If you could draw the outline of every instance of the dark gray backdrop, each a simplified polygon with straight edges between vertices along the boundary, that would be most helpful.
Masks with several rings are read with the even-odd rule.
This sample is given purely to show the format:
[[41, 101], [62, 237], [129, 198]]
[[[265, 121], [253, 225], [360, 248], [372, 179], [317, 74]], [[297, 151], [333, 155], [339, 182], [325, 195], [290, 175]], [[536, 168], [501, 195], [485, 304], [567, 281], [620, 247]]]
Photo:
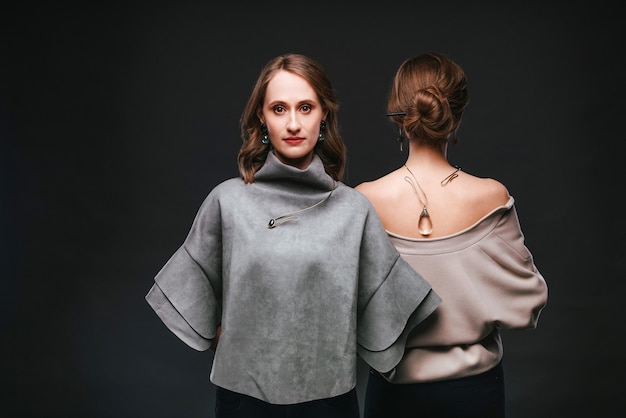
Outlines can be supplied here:
[[[405, 58], [429, 50], [442, 51], [463, 66], [469, 76], [471, 101], [462, 126], [460, 143], [449, 152], [451, 161], [471, 173], [505, 182], [515, 199], [528, 244], [549, 285], [549, 301], [536, 330], [504, 334], [509, 418], [547, 418], [572, 416], [617, 417], [626, 413], [619, 383], [624, 372], [623, 314], [624, 268], [617, 262], [624, 253], [624, 222], [618, 202], [624, 188], [617, 164], [624, 149], [622, 123], [624, 33], [618, 11], [598, 1], [582, 6], [451, 2], [411, 1], [349, 7], [336, 2], [282, 2], [265, 5], [183, 3], [109, 3], [80, 8], [60, 4], [1, 6], [0, 170], [2, 321], [0, 415], [8, 417], [212, 417], [213, 388], [208, 379], [212, 356], [189, 349], [165, 328], [143, 299], [156, 273], [182, 241], [202, 200], [215, 184], [237, 174], [235, 161], [240, 142], [238, 120], [259, 70], [268, 59], [283, 52], [300, 52], [318, 59], [330, 73], [341, 104], [340, 126], [350, 154], [345, 182], [352, 186], [385, 173], [405, 161], [384, 113], [386, 94], [395, 69]], [[361, 397], [366, 374], [362, 363], [358, 382]]]

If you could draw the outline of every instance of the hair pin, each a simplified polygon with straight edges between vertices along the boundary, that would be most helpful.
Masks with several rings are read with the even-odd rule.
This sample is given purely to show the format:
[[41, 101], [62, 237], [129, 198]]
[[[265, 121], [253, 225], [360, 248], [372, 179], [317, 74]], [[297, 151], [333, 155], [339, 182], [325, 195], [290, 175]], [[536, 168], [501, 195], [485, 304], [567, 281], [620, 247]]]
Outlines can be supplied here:
[[393, 112], [389, 113], [386, 113], [386, 116], [405, 116], [406, 114], [406, 112]]

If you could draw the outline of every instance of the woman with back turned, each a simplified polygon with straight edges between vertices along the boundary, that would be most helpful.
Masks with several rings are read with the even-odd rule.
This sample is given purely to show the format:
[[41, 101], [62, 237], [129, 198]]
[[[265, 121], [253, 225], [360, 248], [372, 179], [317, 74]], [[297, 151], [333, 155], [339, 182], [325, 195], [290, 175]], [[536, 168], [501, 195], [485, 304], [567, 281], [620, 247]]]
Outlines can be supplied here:
[[547, 301], [547, 286], [524, 242], [513, 199], [504, 185], [493, 179], [474, 176], [449, 163], [447, 156], [448, 143], [454, 144], [463, 112], [469, 100], [466, 75], [457, 64], [441, 54], [432, 52], [412, 57], [403, 62], [397, 71], [388, 98], [388, 115], [400, 131], [399, 141], [408, 140], [408, 157], [401, 167], [374, 181], [362, 183], [356, 187], [372, 202], [392, 242], [406, 260], [429, 281], [443, 300], [435, 313], [413, 330], [406, 343], [406, 351], [400, 363], [389, 374], [370, 370], [365, 403], [365, 418], [441, 417], [450, 418], [500, 418], [505, 416], [505, 392], [502, 360], [503, 352], [500, 329], [535, 329], [541, 311]]

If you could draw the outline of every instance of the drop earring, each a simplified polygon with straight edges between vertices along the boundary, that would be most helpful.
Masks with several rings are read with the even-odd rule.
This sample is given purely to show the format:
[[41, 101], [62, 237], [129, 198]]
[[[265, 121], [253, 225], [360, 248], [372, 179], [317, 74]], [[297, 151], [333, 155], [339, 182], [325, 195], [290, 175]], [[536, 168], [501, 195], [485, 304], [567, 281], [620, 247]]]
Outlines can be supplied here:
[[270, 142], [269, 139], [267, 127], [265, 124], [262, 124], [261, 126], [261, 130], [263, 134], [263, 138], [261, 140], [262, 143], [267, 145]]
[[318, 143], [321, 142], [323, 142], [325, 140], [324, 131], [326, 127], [326, 123], [323, 119], [320, 124], [320, 131], [318, 137]]
[[400, 126], [399, 131], [399, 132], [397, 140], [399, 142], [400, 146], [400, 151], [403, 152], [404, 137], [403, 137], [402, 133], [402, 129]]

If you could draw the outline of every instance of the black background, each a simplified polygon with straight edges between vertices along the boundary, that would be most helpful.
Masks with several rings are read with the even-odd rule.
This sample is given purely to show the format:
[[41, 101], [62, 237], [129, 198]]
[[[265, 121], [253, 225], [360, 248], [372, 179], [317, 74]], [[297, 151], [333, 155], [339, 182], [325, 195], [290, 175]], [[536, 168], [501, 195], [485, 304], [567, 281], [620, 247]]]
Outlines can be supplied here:
[[[340, 101], [340, 126], [350, 154], [345, 183], [352, 186], [383, 174], [405, 162], [385, 113], [386, 93], [396, 68], [407, 57], [430, 50], [442, 51], [464, 67], [469, 78], [471, 100], [463, 120], [459, 144], [448, 152], [451, 161], [470, 173], [503, 181], [515, 199], [526, 241], [549, 285], [549, 300], [536, 330], [504, 333], [509, 418], [548, 418], [573, 416], [616, 417], [626, 414], [623, 397], [624, 351], [624, 223], [619, 202], [624, 189], [620, 166], [623, 152], [624, 36], [621, 12], [599, 1], [584, 5], [519, 2], [415, 2], [344, 6], [340, 2], [210, 3], [206, 2], [105, 3], [82, 8], [55, 2], [1, 6], [0, 133], [1, 284], [2, 288], [0, 415], [12, 417], [212, 417], [214, 388], [208, 380], [212, 355], [190, 349], [167, 330], [143, 299], [156, 273], [184, 239], [202, 199], [217, 182], [237, 175], [236, 156], [240, 143], [238, 120], [261, 66], [273, 56], [287, 52], [305, 53], [319, 60], [328, 70]], [[359, 378], [360, 397], [366, 377], [361, 363]]]

